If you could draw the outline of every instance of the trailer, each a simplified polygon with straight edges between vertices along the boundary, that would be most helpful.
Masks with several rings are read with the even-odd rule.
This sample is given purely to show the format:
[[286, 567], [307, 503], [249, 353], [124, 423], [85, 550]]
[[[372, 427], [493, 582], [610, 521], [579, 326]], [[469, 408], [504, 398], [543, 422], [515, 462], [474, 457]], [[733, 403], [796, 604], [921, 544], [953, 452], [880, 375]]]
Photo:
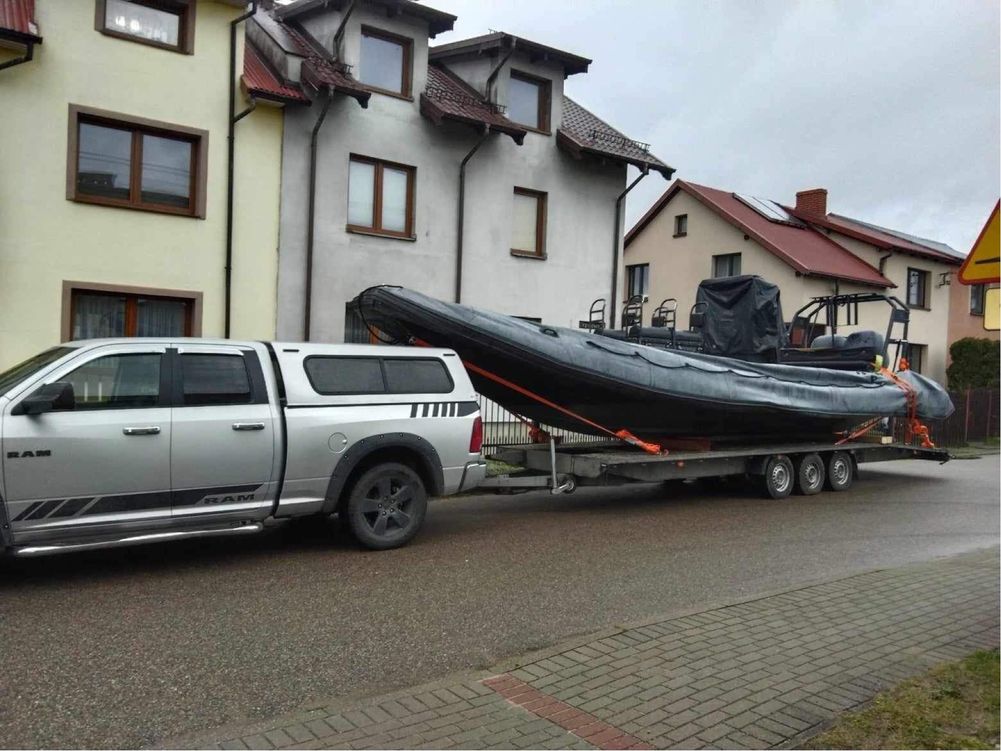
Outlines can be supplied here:
[[754, 445], [729, 445], [723, 448], [689, 447], [654, 455], [633, 447], [606, 443], [559, 444], [551, 437], [547, 443], [499, 447], [487, 457], [517, 467], [518, 471], [486, 478], [480, 487], [504, 491], [547, 489], [554, 494], [570, 493], [580, 486], [604, 486], [746, 476], [758, 484], [764, 496], [778, 500], [792, 494], [813, 495], [823, 490], [844, 491], [849, 489], [858, 475], [858, 466], [863, 463], [916, 459], [945, 463], [951, 458], [945, 449], [915, 446], [876, 435], [875, 439], [824, 443], [777, 443]]

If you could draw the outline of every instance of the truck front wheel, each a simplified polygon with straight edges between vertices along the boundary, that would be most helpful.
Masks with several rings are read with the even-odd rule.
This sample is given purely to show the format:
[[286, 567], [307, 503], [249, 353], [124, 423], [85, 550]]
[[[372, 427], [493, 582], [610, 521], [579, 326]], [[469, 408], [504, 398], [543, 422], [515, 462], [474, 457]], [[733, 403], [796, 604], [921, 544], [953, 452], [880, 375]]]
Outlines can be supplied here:
[[353, 485], [344, 512], [349, 530], [358, 542], [370, 549], [383, 550], [402, 546], [411, 540], [419, 530], [425, 518], [427, 507], [427, 493], [421, 478], [414, 470], [404, 464], [386, 463], [374, 466], [364, 472]]

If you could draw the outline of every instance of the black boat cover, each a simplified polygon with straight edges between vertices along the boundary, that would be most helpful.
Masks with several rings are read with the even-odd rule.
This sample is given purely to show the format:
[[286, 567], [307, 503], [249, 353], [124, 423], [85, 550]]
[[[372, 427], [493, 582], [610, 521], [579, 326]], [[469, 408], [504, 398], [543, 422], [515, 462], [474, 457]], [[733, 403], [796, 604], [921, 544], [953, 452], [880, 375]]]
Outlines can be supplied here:
[[757, 276], [748, 275], [703, 280], [699, 285], [695, 305], [704, 310], [705, 322], [702, 330], [704, 351], [710, 354], [732, 357], [773, 354], [772, 360], [777, 359], [778, 350], [784, 345], [785, 329], [778, 287]]
[[[465, 362], [477, 391], [512, 411], [551, 426], [586, 432], [599, 432], [503, 383], [507, 381], [603, 426], [652, 438], [669, 436], [823, 438], [877, 416], [908, 416], [908, 404], [904, 388], [877, 372], [856, 372], [749, 362], [723, 357], [643, 346], [578, 330], [537, 324], [482, 309], [445, 302], [405, 288], [381, 285], [364, 291], [358, 297], [359, 309], [366, 322], [401, 342], [411, 339], [454, 349]], [[923, 419], [945, 418], [953, 412], [952, 401], [940, 385], [909, 370], [899, 375], [917, 393], [917, 415]]]

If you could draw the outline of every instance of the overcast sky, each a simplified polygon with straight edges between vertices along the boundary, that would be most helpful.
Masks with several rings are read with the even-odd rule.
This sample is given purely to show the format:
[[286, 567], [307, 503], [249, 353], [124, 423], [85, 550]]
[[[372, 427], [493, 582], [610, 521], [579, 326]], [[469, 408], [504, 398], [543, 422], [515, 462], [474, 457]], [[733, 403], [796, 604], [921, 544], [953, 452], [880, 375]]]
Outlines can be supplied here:
[[[650, 142], [654, 154], [677, 169], [678, 178], [794, 204], [796, 190], [818, 187], [829, 189], [828, 210], [944, 242], [968, 252], [999, 196], [999, 34], [998, 0], [859, 0], [792, 2], [677, 0], [507, 0], [428, 0], [428, 4], [459, 16], [453, 32], [437, 36], [434, 45], [497, 29], [592, 58], [591, 71], [568, 78], [566, 93], [635, 140]], [[629, 227], [668, 186], [652, 173], [631, 194], [626, 208]]]

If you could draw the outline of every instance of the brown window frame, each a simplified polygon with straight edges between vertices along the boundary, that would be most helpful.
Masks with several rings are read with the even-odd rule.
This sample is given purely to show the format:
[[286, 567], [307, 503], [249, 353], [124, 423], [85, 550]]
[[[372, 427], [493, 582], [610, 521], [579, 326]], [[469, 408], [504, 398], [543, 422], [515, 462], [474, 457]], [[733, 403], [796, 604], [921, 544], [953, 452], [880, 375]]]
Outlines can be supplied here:
[[536, 223], [536, 252], [510, 247], [510, 253], [514, 256], [527, 258], [546, 259], [547, 255], [545, 240], [548, 208], [548, 193], [546, 192], [515, 186], [513, 190], [513, 194], [535, 198], [537, 202]]
[[985, 283], [970, 285], [970, 296], [969, 313], [971, 316], [984, 317], [986, 308], [986, 292], [989, 286]]
[[[112, 295], [121, 295], [127, 297], [125, 330], [136, 332], [137, 306], [138, 298], [156, 298], [184, 302], [187, 306], [187, 316], [185, 324], [185, 336], [198, 337], [202, 336], [202, 313], [203, 293], [194, 291], [153, 288], [125, 285], [119, 285], [74, 281], [63, 281], [62, 293], [61, 342], [71, 341], [76, 300], [79, 294]], [[125, 336], [135, 336], [127, 332]]]
[[[926, 310], [930, 310], [929, 289], [929, 285], [931, 277], [931, 272], [923, 269], [912, 267], [908, 267], [906, 280], [905, 284], [907, 305], [908, 309]], [[910, 281], [912, 272], [919, 274], [922, 280], [921, 289], [921, 302], [912, 304], [910, 300]]]
[[[403, 50], [402, 60], [401, 91], [386, 89], [361, 82], [362, 86], [368, 91], [413, 101], [412, 90], [413, 40], [407, 37], [401, 36], [372, 27], [363, 24], [361, 28], [361, 35], [379, 39], [400, 45]], [[359, 71], [361, 62], [361, 54], [359, 48]]]
[[[711, 278], [729, 278], [742, 275], [742, 263], [741, 252], [732, 252], [730, 253], [717, 254], [712, 256]], [[731, 259], [737, 257], [737, 262], [741, 267], [736, 274], [728, 274], [724, 276], [717, 275], [717, 265], [724, 259]], [[732, 270], [733, 261], [729, 260], [728, 262]]]
[[538, 121], [535, 126], [515, 121], [518, 125], [530, 131], [546, 135], [551, 135], [551, 124], [552, 81], [548, 79], [537, 76], [518, 70], [512, 69], [510, 73], [510, 78], [537, 85], [539, 89], [538, 109], [539, 113]]
[[[191, 217], [204, 219], [206, 214], [208, 131], [71, 104], [69, 108], [67, 152], [67, 199], [76, 202]], [[96, 196], [78, 192], [77, 179], [79, 160], [79, 129], [82, 122], [130, 131], [132, 135], [130, 186], [130, 196], [127, 200]], [[185, 208], [141, 201], [142, 152], [142, 134], [146, 134], [186, 141], [192, 144], [189, 195], [189, 207]]]
[[106, 0], [95, 0], [95, 29], [104, 35], [183, 54], [194, 54], [194, 40], [196, 3], [188, 0], [127, 0], [134, 4], [168, 12], [179, 16], [178, 45], [172, 45], [144, 38], [107, 28], [106, 23]]
[[928, 345], [922, 344], [908, 343], [907, 356], [909, 370], [920, 374], [927, 367], [928, 349]]
[[[676, 238], [687, 236], [688, 216], [687, 214], [675, 215], [675, 229], [673, 237]], [[684, 226], [682, 229], [682, 223]]]
[[[414, 230], [416, 167], [408, 165], [356, 154], [349, 154], [349, 175], [351, 162], [357, 162], [371, 164], [376, 168], [373, 183], [373, 227], [346, 223], [346, 231], [355, 233], [415, 241], [416, 237]], [[407, 191], [406, 219], [404, 232], [382, 229], [382, 199], [383, 171], [385, 167], [406, 171], [408, 176]], [[350, 202], [351, 187], [349, 176], [347, 196]]]

